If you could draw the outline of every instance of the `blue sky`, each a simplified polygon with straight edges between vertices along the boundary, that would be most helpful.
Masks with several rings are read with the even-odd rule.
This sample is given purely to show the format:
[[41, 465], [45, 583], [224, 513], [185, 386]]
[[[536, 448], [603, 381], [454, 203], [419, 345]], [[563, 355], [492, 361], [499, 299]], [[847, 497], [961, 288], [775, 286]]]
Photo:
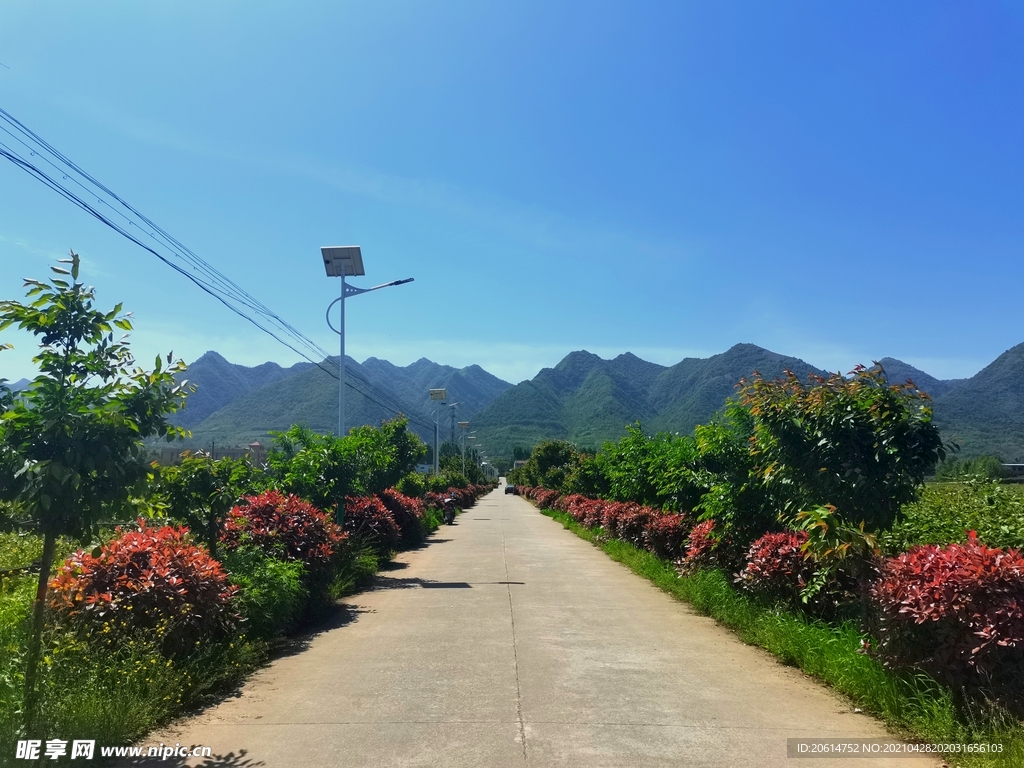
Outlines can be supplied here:
[[[748, 341], [837, 371], [893, 355], [942, 378], [969, 376], [1024, 338], [1024, 216], [1024, 3], [973, 3], [485, 2], [40, 2], [5, 0], [0, 15], [0, 104], [327, 350], [337, 346], [322, 317], [338, 286], [322, 274], [320, 245], [360, 243], [368, 271], [362, 286], [412, 276], [416, 282], [349, 301], [347, 352], [406, 364], [422, 356], [460, 367], [474, 362], [515, 383], [581, 347], [608, 357], [628, 350], [665, 365]], [[231, 314], [152, 257], [81, 212], [6, 161], [0, 161], [0, 297], [20, 298], [22, 276], [43, 277], [50, 262], [74, 246], [103, 306], [122, 301], [135, 315], [134, 349], [143, 360], [170, 350], [190, 361], [214, 348], [236, 363], [296, 362], [297, 356]], [[18, 347], [0, 355], [0, 375], [13, 379], [30, 374], [31, 340], [5, 333]]]

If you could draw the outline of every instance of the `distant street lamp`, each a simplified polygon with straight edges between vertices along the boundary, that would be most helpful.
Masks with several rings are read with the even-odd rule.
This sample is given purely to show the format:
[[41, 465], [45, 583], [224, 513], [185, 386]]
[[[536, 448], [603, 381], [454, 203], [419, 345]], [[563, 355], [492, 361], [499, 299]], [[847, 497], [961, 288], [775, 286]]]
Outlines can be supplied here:
[[471, 423], [467, 421], [460, 421], [457, 425], [461, 431], [462, 441], [462, 475], [465, 476], [465, 458], [467, 430]]
[[[433, 468], [435, 476], [439, 474], [438, 423], [439, 420], [438, 409], [435, 405], [434, 416], [434, 427]], [[429, 390], [430, 399], [444, 405], [447, 398], [446, 388], [438, 388]]]
[[[365, 276], [360, 246], [333, 246], [321, 248], [325, 268], [328, 277], [341, 277], [340, 296], [328, 306], [326, 316], [329, 327], [340, 336], [339, 374], [339, 398], [338, 437], [345, 437], [344, 401], [345, 367], [345, 298], [389, 287], [412, 282], [414, 278], [393, 281], [366, 289], [357, 288], [346, 284], [345, 276]], [[331, 323], [330, 312], [335, 303], [340, 303], [340, 327], [336, 330]]]

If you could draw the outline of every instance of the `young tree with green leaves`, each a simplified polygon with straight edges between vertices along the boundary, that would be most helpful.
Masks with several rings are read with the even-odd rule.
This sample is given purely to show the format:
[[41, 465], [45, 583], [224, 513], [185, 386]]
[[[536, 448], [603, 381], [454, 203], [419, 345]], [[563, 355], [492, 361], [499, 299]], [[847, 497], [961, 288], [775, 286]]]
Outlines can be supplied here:
[[158, 490], [167, 506], [167, 514], [171, 519], [183, 523], [206, 544], [211, 555], [216, 557], [218, 544], [227, 514], [242, 495], [263, 489], [260, 474], [246, 459], [223, 458], [215, 461], [210, 456], [186, 454], [179, 465], [162, 468], [159, 475]]
[[385, 422], [379, 427], [362, 426], [353, 429], [343, 438], [318, 434], [303, 426], [294, 426], [286, 432], [274, 434], [274, 445], [268, 456], [269, 473], [284, 491], [307, 499], [322, 509], [338, 508], [340, 517], [345, 496], [373, 494], [395, 485], [413, 470], [425, 451], [425, 447], [416, 434], [409, 430], [407, 418], [399, 417]]
[[131, 495], [141, 495], [149, 474], [142, 439], [159, 434], [171, 440], [185, 432], [169, 424], [166, 418], [184, 405], [187, 384], [176, 382], [173, 375], [186, 367], [168, 354], [166, 368], [158, 356], [153, 372], [136, 367], [125, 337], [115, 340], [113, 328], [128, 332], [132, 328], [129, 316], [122, 316], [120, 304], [107, 313], [94, 308], [94, 289], [79, 282], [80, 258], [72, 251], [70, 259], [62, 260], [71, 270], [55, 267], [49, 283], [28, 279], [24, 281], [31, 304], [0, 300], [0, 332], [13, 325], [40, 338], [40, 349], [34, 360], [40, 372], [24, 392], [0, 399], [0, 500], [14, 502], [18, 511], [28, 518], [22, 524], [39, 532], [44, 542], [25, 673], [25, 710], [28, 727], [34, 727], [38, 708], [37, 675], [48, 583], [58, 536], [86, 538], [95, 533], [98, 524], [126, 509]]
[[534, 447], [526, 463], [516, 474], [517, 482], [531, 486], [540, 486], [550, 489], [560, 489], [575, 460], [577, 453], [574, 445], [568, 441], [552, 439], [543, 441]]
[[911, 384], [888, 384], [881, 365], [870, 369], [858, 365], [849, 379], [836, 373], [826, 378], [814, 375], [806, 386], [791, 371], [781, 380], [769, 381], [758, 375], [742, 382], [741, 399], [754, 418], [753, 450], [758, 473], [777, 499], [782, 500], [782, 513], [791, 520], [799, 512], [824, 505], [832, 505], [840, 521], [856, 526], [862, 523], [868, 532], [886, 531], [896, 520], [903, 505], [914, 500], [926, 474], [945, 456], [943, 444], [933, 422], [929, 396]]

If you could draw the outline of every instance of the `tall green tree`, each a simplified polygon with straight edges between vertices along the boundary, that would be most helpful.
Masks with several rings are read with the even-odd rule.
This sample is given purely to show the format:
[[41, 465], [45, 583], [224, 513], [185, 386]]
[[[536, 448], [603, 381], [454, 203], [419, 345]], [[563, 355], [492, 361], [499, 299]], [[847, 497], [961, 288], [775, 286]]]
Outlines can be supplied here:
[[337, 508], [339, 515], [343, 514], [342, 506], [346, 496], [376, 493], [393, 486], [413, 470], [425, 451], [425, 447], [416, 434], [409, 430], [407, 418], [399, 417], [385, 422], [379, 427], [362, 426], [353, 429], [344, 437], [316, 434], [306, 427], [297, 425], [282, 433], [275, 433], [273, 447], [268, 456], [269, 471], [283, 490], [309, 500], [322, 509]]
[[577, 453], [575, 446], [566, 440], [545, 440], [534, 447], [525, 465], [515, 473], [516, 482], [527, 485], [560, 490], [576, 459]]
[[759, 476], [781, 502], [783, 514], [791, 518], [797, 513], [820, 505], [833, 505], [840, 521], [855, 525], [862, 523], [869, 533], [888, 529], [898, 517], [901, 506], [914, 500], [926, 476], [945, 455], [944, 447], [933, 421], [930, 397], [910, 383], [890, 385], [880, 364], [872, 368], [858, 366], [849, 378], [836, 374], [827, 377], [813, 376], [806, 386], [791, 371], [782, 379], [769, 381], [758, 375], [742, 383], [741, 398], [754, 419], [753, 450]]
[[480, 465], [481, 458], [478, 452], [472, 448], [467, 448], [464, 457], [460, 450], [446, 454], [444, 450], [440, 451], [439, 467], [442, 474], [455, 475], [462, 475], [469, 483], [480, 484], [486, 482], [486, 477]]
[[166, 418], [184, 405], [188, 385], [176, 382], [173, 375], [186, 367], [168, 355], [166, 367], [158, 356], [153, 372], [136, 367], [125, 336], [115, 341], [113, 330], [131, 331], [130, 317], [121, 315], [121, 304], [106, 312], [94, 308], [94, 289], [78, 282], [80, 259], [73, 251], [70, 259], [59, 260], [71, 268], [52, 267], [55, 276], [47, 283], [29, 279], [24, 281], [31, 304], [0, 300], [0, 332], [13, 325], [39, 338], [39, 352], [34, 358], [40, 372], [26, 390], [15, 396], [4, 395], [0, 403], [0, 500], [12, 501], [45, 542], [33, 610], [25, 680], [25, 708], [27, 725], [33, 728], [38, 711], [37, 674], [48, 582], [58, 536], [86, 537], [94, 533], [98, 523], [124, 510], [133, 494], [141, 495], [149, 475], [142, 438], [159, 435], [172, 440], [185, 432], [169, 424]]

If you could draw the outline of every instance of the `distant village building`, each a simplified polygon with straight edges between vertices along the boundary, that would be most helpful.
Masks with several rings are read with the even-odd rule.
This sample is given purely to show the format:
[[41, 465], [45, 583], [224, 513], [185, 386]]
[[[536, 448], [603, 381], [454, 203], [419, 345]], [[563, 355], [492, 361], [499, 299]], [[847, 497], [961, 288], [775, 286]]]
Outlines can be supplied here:
[[515, 460], [513, 463], [513, 469], [517, 469], [521, 468], [525, 466], [528, 460]]
[[214, 460], [224, 458], [239, 459], [248, 457], [253, 466], [260, 467], [266, 467], [267, 447], [256, 441], [245, 447], [227, 447], [223, 448], [212, 445], [209, 450], [203, 449], [192, 450], [170, 447], [161, 448], [156, 458], [157, 463], [166, 466], [175, 465], [181, 462], [183, 454], [187, 452], [194, 456], [212, 457]]

